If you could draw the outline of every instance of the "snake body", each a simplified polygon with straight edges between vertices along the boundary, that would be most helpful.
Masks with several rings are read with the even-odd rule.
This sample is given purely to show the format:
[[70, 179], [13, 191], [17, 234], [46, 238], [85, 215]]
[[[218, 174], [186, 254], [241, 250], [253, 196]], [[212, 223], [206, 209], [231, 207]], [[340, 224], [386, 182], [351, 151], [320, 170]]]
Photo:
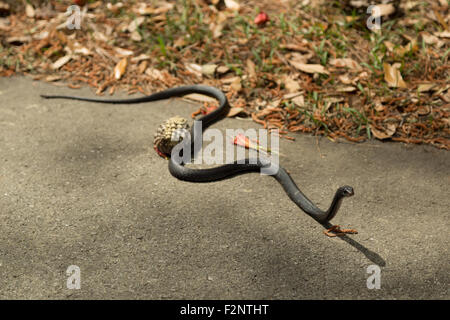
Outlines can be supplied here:
[[[219, 107], [214, 111], [205, 115], [197, 120], [201, 122], [202, 126], [193, 126], [191, 130], [191, 135], [184, 138], [179, 144], [180, 148], [175, 148], [169, 161], [169, 170], [172, 175], [178, 179], [193, 182], [211, 182], [226, 179], [238, 175], [250, 172], [257, 172], [271, 165], [270, 160], [263, 158], [242, 160], [212, 168], [202, 169], [197, 169], [186, 167], [184, 161], [179, 161], [180, 157], [174, 157], [174, 152], [179, 152], [176, 155], [182, 156], [182, 147], [190, 145], [193, 158], [199, 150], [197, 146], [201, 146], [202, 136], [202, 130], [226, 117], [230, 107], [227, 99], [224, 93], [216, 88], [203, 85], [186, 85], [172, 88], [143, 97], [128, 99], [113, 99], [107, 100], [72, 96], [50, 95], [41, 95], [42, 98], [51, 99], [68, 99], [98, 103], [121, 104], [130, 104], [150, 102], [175, 97], [180, 97], [189, 94], [195, 93], [205, 95], [217, 99], [219, 103]], [[352, 187], [348, 186], [339, 187], [335, 194], [331, 204], [328, 210], [324, 211], [320, 209], [302, 193], [285, 169], [278, 165], [278, 170], [273, 176], [281, 185], [291, 200], [302, 210], [318, 222], [323, 224], [331, 220], [336, 214], [339, 209], [343, 199], [354, 194]]]

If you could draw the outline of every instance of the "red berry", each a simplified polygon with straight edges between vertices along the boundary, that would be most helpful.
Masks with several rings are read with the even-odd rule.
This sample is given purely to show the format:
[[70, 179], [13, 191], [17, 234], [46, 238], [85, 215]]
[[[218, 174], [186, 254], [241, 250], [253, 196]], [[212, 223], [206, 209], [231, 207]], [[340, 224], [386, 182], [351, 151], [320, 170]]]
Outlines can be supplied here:
[[86, 4], [86, 0], [74, 0], [74, 3], [79, 6], [84, 6]]
[[260, 25], [264, 25], [268, 20], [269, 22], [269, 18], [268, 15], [264, 12], [262, 12], [258, 14], [254, 21], [254, 23], [260, 26]]

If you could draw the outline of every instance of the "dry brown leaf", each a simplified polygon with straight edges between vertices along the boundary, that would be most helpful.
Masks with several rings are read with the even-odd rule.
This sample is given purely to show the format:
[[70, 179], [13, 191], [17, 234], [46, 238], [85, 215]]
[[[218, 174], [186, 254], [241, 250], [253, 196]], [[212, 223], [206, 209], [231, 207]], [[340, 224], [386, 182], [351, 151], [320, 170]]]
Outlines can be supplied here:
[[100, 56], [105, 57], [112, 60], [117, 63], [119, 60], [119, 59], [109, 53], [109, 52], [98, 46], [97, 47], [96, 45], [95, 50]]
[[425, 32], [422, 32], [421, 35], [422, 39], [426, 44], [435, 45], [436, 45], [437, 48], [441, 48], [445, 43], [436, 36]]
[[348, 74], [343, 74], [345, 75], [341, 75], [338, 77], [339, 81], [343, 83], [344, 84], [348, 84], [346, 85], [352, 84], [352, 80], [350, 79]]
[[127, 58], [124, 58], [115, 66], [114, 71], [114, 78], [118, 80], [123, 76], [126, 70], [128, 63], [128, 62]]
[[9, 37], [5, 40], [9, 43], [23, 43], [31, 41], [33, 39], [29, 36], [21, 36], [17, 37], [13, 36], [14, 37]]
[[118, 3], [113, 5], [113, 4], [109, 3], [108, 2], [106, 6], [107, 8], [107, 9], [116, 14], [120, 12], [118, 11], [123, 7], [123, 3], [119, 2]]
[[212, 32], [213, 34], [213, 38], [218, 38], [222, 36], [222, 31], [225, 25], [225, 23], [228, 18], [228, 14], [227, 14], [224, 12], [219, 12], [214, 22], [210, 23], [209, 28]]
[[[449, 91], [445, 94], [441, 94], [440, 97], [441, 99], [447, 103], [450, 103], [450, 91]], [[447, 123], [449, 123], [450, 121], [450, 119], [448, 119]]]
[[11, 29], [10, 23], [8, 19], [4, 18], [1, 18], [0, 16], [0, 31], [2, 31], [9, 32]]
[[229, 67], [223, 66], [219, 66], [216, 70], [218, 74], [223, 74], [227, 73], [230, 69]]
[[57, 81], [62, 79], [62, 77], [58, 75], [50, 75], [44, 78], [44, 80], [48, 82], [52, 82]]
[[160, 70], [149, 67], [145, 72], [145, 74], [151, 77], [152, 79], [162, 81], [164, 77], [161, 71]]
[[214, 76], [215, 73], [218, 66], [219, 65], [213, 64], [207, 64], [202, 66], [202, 74], [209, 76]]
[[173, 9], [174, 8], [174, 4], [173, 3], [165, 2], [158, 2], [157, 5], [158, 7], [154, 10], [153, 14], [159, 15], [157, 14], [163, 14]]
[[287, 60], [293, 63], [296, 63], [307, 64], [307, 63], [314, 55], [314, 53], [310, 51], [306, 52], [308, 53], [302, 54], [301, 54], [297, 52], [293, 52], [289, 55], [286, 56]]
[[59, 59], [51, 65], [51, 68], [54, 70], [61, 68], [64, 65], [70, 61], [73, 57], [72, 55], [67, 55]]
[[256, 71], [256, 67], [253, 61], [249, 59], [248, 58], [246, 62], [247, 68], [247, 69], [249, 76], [251, 79], [255, 79], [257, 76]]
[[417, 111], [418, 116], [419, 115], [422, 116], [428, 115], [431, 111], [431, 110], [430, 106], [420, 106]]
[[448, 28], [448, 26], [445, 20], [441, 15], [436, 9], [433, 10], [434, 12], [438, 22], [440, 23], [444, 30], [447, 30]]
[[362, 70], [361, 66], [354, 60], [350, 58], [341, 58], [339, 59], [332, 59], [330, 60], [330, 64], [336, 67], [346, 67], [350, 69], [351, 70], [359, 71]]
[[219, 24], [223, 24], [227, 19], [233, 16], [233, 15], [228, 12], [224, 11], [219, 11], [216, 17], [215, 22]]
[[192, 73], [198, 77], [202, 77], [202, 66], [198, 65], [199, 64], [189, 63], [191, 64], [187, 64], [186, 67], [187, 70]]
[[103, 5], [102, 1], [95, 1], [97, 2], [90, 3], [88, 4], [88, 8], [92, 10], [96, 9]]
[[348, 86], [344, 87], [339, 87], [337, 90], [337, 92], [352, 92], [356, 90], [356, 88], [352, 86]]
[[150, 7], [147, 7], [145, 3], [140, 3], [140, 7], [139, 7], [135, 9], [134, 8], [134, 12], [140, 15], [150, 15], [154, 13], [155, 9]]
[[304, 100], [303, 92], [294, 92], [296, 93], [291, 93], [283, 95], [284, 96], [280, 99], [272, 100], [270, 104], [269, 105], [268, 104], [269, 108], [273, 108], [278, 107], [280, 103], [284, 100], [288, 100], [293, 102], [297, 105], [301, 107], [303, 107], [305, 103]]
[[130, 38], [134, 41], [139, 42], [143, 40], [143, 39], [139, 32], [135, 31], [131, 33]]
[[157, 4], [157, 8], [154, 8], [149, 6], [145, 3], [141, 2], [137, 7], [133, 9], [135, 13], [142, 15], [150, 15], [154, 14], [155, 15], [164, 14], [174, 8], [174, 4], [173, 3], [165, 2], [158, 2]]
[[289, 93], [294, 93], [299, 91], [300, 90], [300, 86], [298, 82], [292, 76], [284, 75], [282, 79], [282, 81], [285, 85], [285, 86]]
[[32, 5], [27, 3], [25, 9], [26, 16], [30, 18], [34, 18], [35, 16], [35, 10]]
[[239, 92], [242, 88], [241, 81], [240, 77], [236, 77], [234, 81], [230, 84], [231, 89], [235, 91], [235, 92]]
[[387, 40], [383, 42], [387, 49], [391, 52], [393, 52], [395, 47], [395, 44]]
[[309, 53], [310, 51], [310, 49], [306, 47], [299, 44], [284, 44], [280, 45], [280, 47], [281, 49], [285, 49], [294, 51], [305, 52]]
[[227, 115], [227, 117], [234, 117], [238, 115], [244, 111], [245, 110], [241, 107], [232, 107]]
[[38, 40], [42, 40], [48, 38], [48, 37], [50, 33], [47, 31], [45, 30], [33, 36], [34, 39]]
[[383, 63], [384, 74], [384, 78], [390, 87], [408, 88], [402, 77], [400, 72], [397, 67], [398, 66], [391, 66], [391, 65], [387, 63]]
[[216, 99], [212, 98], [211, 97], [200, 94], [192, 93], [194, 94], [189, 94], [184, 96], [183, 98], [189, 99], [195, 101], [200, 102], [215, 103], [216, 101]]
[[75, 45], [74, 52], [75, 54], [79, 54], [87, 56], [92, 55], [93, 55], [92, 51], [85, 47], [81, 47], [77, 42]]
[[225, 6], [229, 9], [234, 11], [238, 11], [240, 8], [240, 7], [239, 3], [233, 0], [224, 0]]
[[389, 41], [384, 41], [384, 43], [387, 49], [391, 52], [400, 57], [403, 57], [406, 53], [411, 52], [409, 51], [415, 52], [419, 49], [418, 47], [417, 40], [415, 39], [411, 39], [409, 43], [404, 46], [397, 46], [393, 43]]
[[389, 136], [393, 136], [395, 133], [397, 128], [397, 124], [392, 123], [388, 123], [386, 126], [386, 132]]
[[374, 137], [375, 137], [380, 140], [388, 139], [389, 138], [393, 136], [396, 130], [397, 126], [394, 124], [388, 124], [386, 129], [384, 131], [376, 129], [374, 126], [370, 126], [370, 129]]
[[450, 84], [446, 85], [445, 85], [439, 88], [438, 87], [435, 94], [437, 95], [440, 95], [449, 89], [450, 89]]
[[148, 66], [148, 62], [149, 61], [145, 60], [141, 62], [138, 67], [138, 72], [142, 74], [143, 73], [145, 72]]
[[300, 90], [299, 92], [291, 93], [290, 93], [283, 95], [282, 99], [285, 100], [290, 100], [303, 94]]
[[374, 102], [374, 107], [377, 112], [381, 112], [385, 110], [386, 108], [382, 103], [378, 97]]
[[130, 56], [134, 54], [134, 52], [130, 50], [121, 48], [119, 47], [115, 47], [114, 50], [120, 55], [118, 56], [125, 57]]
[[222, 35], [222, 29], [223, 31], [224, 24], [218, 24], [212, 23], [211, 22], [210, 27], [211, 32], [212, 30], [213, 38], [220, 38]]
[[245, 38], [239, 38], [237, 41], [239, 44], [244, 45], [248, 43], [249, 39]]
[[0, 14], [3, 15], [8, 15], [10, 11], [10, 5], [6, 3], [5, 3], [2, 1], [0, 1]]
[[297, 69], [306, 73], [314, 73], [329, 74], [329, 73], [322, 65], [318, 64], [307, 64], [301, 63], [294, 61], [290, 61], [291, 64]]
[[347, 23], [357, 22], [356, 21], [358, 20], [358, 16], [346, 16], [345, 19]]
[[354, 81], [358, 81], [362, 79], [367, 79], [369, 76], [368, 72], [364, 71], [362, 72], [356, 77]]
[[358, 8], [364, 7], [368, 7], [369, 5], [368, 1], [364, 0], [352, 0], [348, 3], [352, 6]]
[[187, 43], [184, 37], [182, 36], [183, 37], [179, 37], [176, 41], [175, 39], [174, 46], [177, 47], [184, 47]]
[[412, 39], [408, 44], [398, 49], [400, 50], [395, 53], [400, 56], [402, 56], [409, 52], [416, 52], [419, 48], [416, 39]]
[[442, 31], [444, 32], [440, 32], [434, 33], [435, 35], [441, 38], [450, 38], [450, 31]]
[[222, 79], [221, 82], [224, 84], [230, 84], [238, 80], [240, 81], [240, 77], [236, 77], [238, 76], [234, 77], [231, 77]]
[[379, 5], [375, 5], [372, 10], [372, 16], [376, 17], [383, 16], [388, 16], [394, 13], [395, 12], [395, 8], [393, 4], [377, 4]]
[[302, 95], [298, 95], [291, 99], [291, 101], [295, 103], [296, 105], [300, 107], [304, 107], [305, 105], [304, 96]]
[[144, 60], [150, 60], [151, 57], [150, 56], [145, 54], [142, 54], [136, 57], [131, 58], [131, 62], [136, 63], [137, 63]]
[[426, 92], [431, 91], [435, 86], [436, 88], [436, 84], [420, 84], [417, 89], [418, 92]]
[[93, 34], [94, 39], [98, 41], [106, 42], [108, 41], [108, 37], [106, 35], [99, 31], [95, 31]]

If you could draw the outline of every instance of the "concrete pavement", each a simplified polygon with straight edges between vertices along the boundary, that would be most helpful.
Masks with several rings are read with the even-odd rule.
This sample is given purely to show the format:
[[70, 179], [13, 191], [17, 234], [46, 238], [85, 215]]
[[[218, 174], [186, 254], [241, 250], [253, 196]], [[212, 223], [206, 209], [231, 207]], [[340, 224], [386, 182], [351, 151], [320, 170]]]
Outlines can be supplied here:
[[[153, 134], [160, 123], [174, 115], [188, 117], [198, 106], [177, 99], [140, 105], [109, 105], [60, 100], [41, 100], [40, 93], [93, 96], [89, 89], [73, 90], [30, 80], [22, 77], [0, 79], [0, 298], [5, 299], [106, 299], [381, 299], [448, 299], [450, 264], [448, 248], [450, 153], [427, 146], [414, 146], [374, 141], [361, 144], [337, 143], [307, 135], [296, 135], [296, 142], [281, 140], [281, 163], [290, 173], [304, 193], [323, 208], [327, 207], [337, 187], [347, 184], [354, 187], [356, 195], [346, 200], [333, 223], [356, 228], [360, 233], [342, 238], [328, 238], [322, 233], [324, 229], [295, 206], [274, 179], [256, 174], [248, 174], [220, 182], [197, 184], [178, 181], [167, 171], [167, 162], [156, 155], [152, 148]], [[81, 290], [68, 290], [66, 270], [71, 265], [79, 266], [81, 271]], [[381, 288], [370, 290], [366, 284], [370, 264], [381, 267]], [[226, 119], [214, 126], [221, 129], [260, 127], [251, 121]]]

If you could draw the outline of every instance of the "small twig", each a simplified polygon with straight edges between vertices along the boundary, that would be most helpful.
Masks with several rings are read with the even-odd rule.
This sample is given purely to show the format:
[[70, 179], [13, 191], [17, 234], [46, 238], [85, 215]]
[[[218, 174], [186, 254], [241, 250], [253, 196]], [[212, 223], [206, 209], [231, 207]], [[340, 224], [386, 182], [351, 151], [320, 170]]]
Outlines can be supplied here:
[[358, 234], [358, 231], [355, 229], [341, 229], [339, 225], [335, 225], [324, 231], [324, 234], [328, 236], [329, 237], [343, 236], [347, 234]]

